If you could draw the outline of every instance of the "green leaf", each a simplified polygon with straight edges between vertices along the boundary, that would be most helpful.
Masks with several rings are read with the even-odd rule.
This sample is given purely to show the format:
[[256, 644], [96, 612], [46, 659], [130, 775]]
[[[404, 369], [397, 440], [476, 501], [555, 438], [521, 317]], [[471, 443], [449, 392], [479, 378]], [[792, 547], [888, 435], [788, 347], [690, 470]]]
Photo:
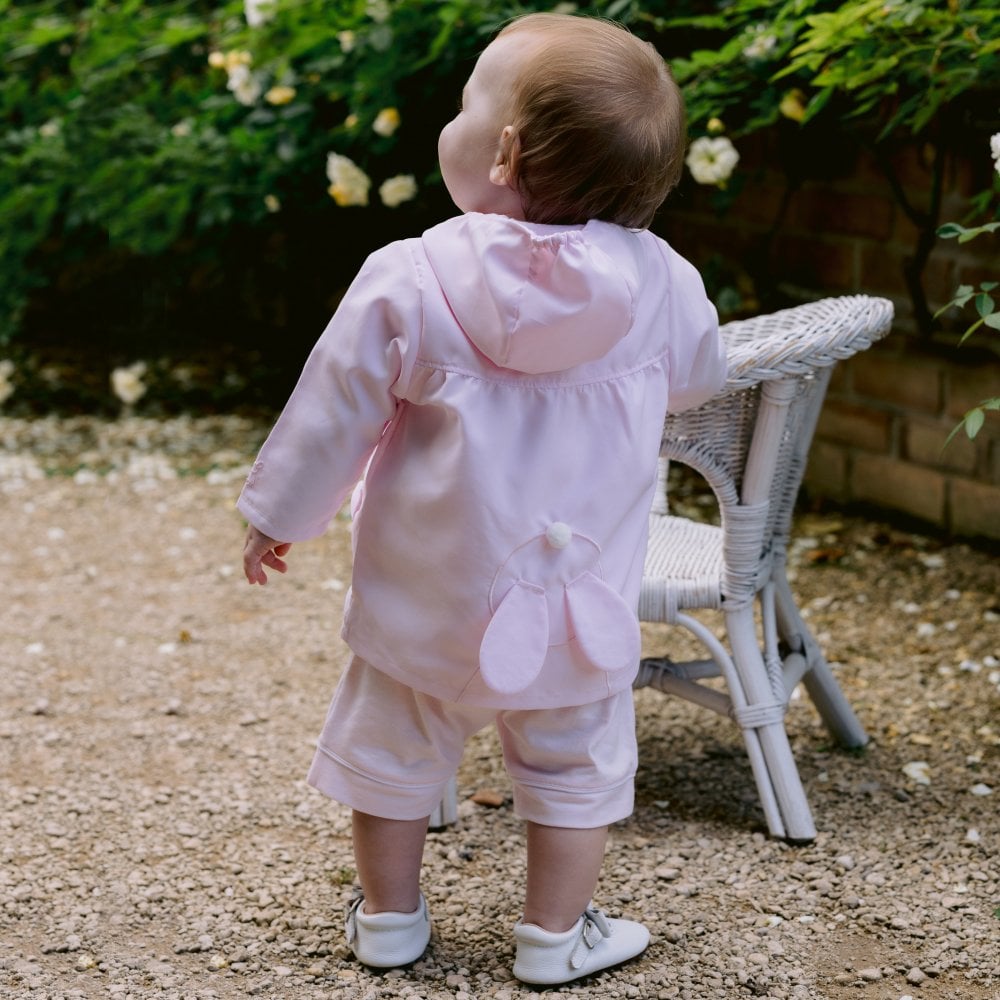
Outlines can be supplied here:
[[965, 416], [963, 421], [968, 438], [974, 439], [985, 422], [985, 414], [981, 408], [977, 407], [969, 411]]
[[956, 227], [958, 232], [952, 235], [957, 235], [960, 243], [965, 243], [985, 233], [990, 233], [996, 231], [1000, 226], [1000, 222], [982, 224], [979, 227], [967, 228], [954, 223], [948, 224]]
[[995, 312], [988, 316], [982, 318], [985, 325], [993, 329], [1000, 330], [1000, 312]]
[[995, 304], [994, 299], [988, 293], [981, 293], [976, 296], [975, 300], [975, 304], [978, 314], [984, 319], [994, 313]]

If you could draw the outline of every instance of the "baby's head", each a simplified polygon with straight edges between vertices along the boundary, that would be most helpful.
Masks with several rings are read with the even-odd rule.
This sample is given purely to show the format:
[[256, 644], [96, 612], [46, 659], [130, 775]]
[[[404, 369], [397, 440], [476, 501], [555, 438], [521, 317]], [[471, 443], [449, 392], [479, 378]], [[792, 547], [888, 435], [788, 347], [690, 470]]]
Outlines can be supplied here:
[[[595, 218], [632, 228], [647, 228], [660, 204], [681, 177], [685, 141], [685, 124], [682, 97], [664, 62], [652, 47], [610, 21], [565, 15], [533, 14], [509, 23], [483, 53], [466, 89], [472, 115], [479, 113], [481, 130], [475, 135], [463, 124], [451, 143], [446, 133], [458, 125], [466, 109], [441, 134], [442, 171], [453, 197], [464, 211], [500, 211], [537, 223], [580, 224]], [[494, 142], [488, 175], [492, 187], [506, 187], [506, 194], [497, 191], [499, 208], [463, 204], [453, 187], [447, 160], [466, 136], [473, 141], [472, 155], [482, 155], [484, 142]]]

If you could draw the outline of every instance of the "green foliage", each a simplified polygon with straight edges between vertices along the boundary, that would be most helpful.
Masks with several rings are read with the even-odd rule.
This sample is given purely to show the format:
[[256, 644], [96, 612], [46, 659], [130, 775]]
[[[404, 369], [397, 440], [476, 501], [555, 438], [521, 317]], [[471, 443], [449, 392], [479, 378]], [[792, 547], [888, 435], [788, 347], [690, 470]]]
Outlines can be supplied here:
[[[436, 140], [478, 52], [505, 19], [553, 4], [523, 0], [269, 0], [0, 0], [0, 346], [25, 330], [31, 339], [108, 338], [125, 361], [163, 351], [150, 340], [207, 333], [232, 340], [302, 327], [307, 339], [364, 256], [382, 242], [413, 233], [453, 212], [436, 168]], [[944, 117], [959, 120], [966, 104], [989, 98], [994, 115], [1000, 80], [1000, 0], [778, 0], [618, 0], [578, 5], [579, 12], [619, 18], [665, 53], [685, 91], [693, 136], [719, 118], [734, 139], [782, 121], [805, 137], [900, 144], [932, 137]], [[328, 192], [327, 157], [331, 152], [350, 158], [372, 181], [368, 207], [340, 204]], [[401, 203], [382, 203], [379, 186], [399, 176], [413, 177], [414, 197]]]
[[[997, 281], [983, 281], [977, 288], [970, 285], [960, 285], [952, 299], [935, 314], [939, 316], [952, 308], [965, 308], [971, 301], [978, 316], [962, 334], [959, 343], [963, 343], [981, 327], [1000, 332], [1000, 309], [992, 293], [1000, 286]], [[1000, 397], [990, 397], [966, 412], [960, 422], [949, 435], [946, 444], [963, 428], [969, 439], [974, 439], [984, 425], [987, 411], [1000, 411]], [[938, 229], [938, 235], [943, 238], [956, 238], [962, 244], [983, 235], [993, 233], [1000, 229], [1000, 222], [991, 222], [974, 227], [966, 227], [956, 223], [947, 223]]]
[[[671, 65], [685, 89], [692, 128], [704, 129], [712, 118], [723, 119], [729, 131], [737, 137], [771, 125], [784, 116], [806, 124], [814, 120], [851, 128], [870, 127], [877, 139], [923, 134], [946, 108], [969, 92], [1000, 84], [1000, 7], [992, 0], [867, 0], [781, 0], [774, 4], [759, 0], [710, 0], [687, 5], [647, 5], [638, 18], [648, 21], [662, 38], [679, 37], [672, 46], [680, 56]], [[651, 6], [691, 8], [667, 17], [649, 13]]]
[[[519, 3], [460, 0], [287, 0], [262, 6], [260, 19], [239, 0], [172, 0], [153, 4], [132, 0], [38, 0], [26, 3], [0, 0], [0, 344], [17, 332], [29, 295], [46, 286], [73, 287], [98, 272], [126, 287], [155, 260], [157, 288], [185, 282], [197, 265], [191, 253], [220, 257], [249, 240], [260, 252], [269, 242], [314, 236], [319, 220], [333, 230], [344, 223], [327, 191], [326, 155], [335, 151], [352, 158], [379, 183], [396, 174], [414, 174], [417, 188], [440, 208], [435, 155], [437, 131], [453, 113], [455, 96], [484, 40], [502, 20], [528, 9]], [[397, 108], [401, 123], [397, 132], [378, 135], [371, 127], [385, 108]], [[390, 212], [376, 202], [368, 215]], [[188, 272], [171, 256], [187, 257]], [[238, 264], [252, 271], [251, 259]]]
[[[663, 15], [646, 4], [637, 16], [653, 29], [686, 93], [692, 135], [728, 133], [735, 140], [766, 129], [776, 129], [780, 139], [778, 149], [791, 191], [798, 184], [838, 169], [856, 151], [867, 150], [915, 233], [913, 252], [903, 268], [918, 330], [930, 335], [934, 323], [921, 276], [936, 243], [948, 154], [998, 130], [1000, 98], [1000, 2], [996, 0], [777, 0], [680, 0]], [[910, 145], [929, 166], [930, 197], [914, 192], [899, 173], [900, 151]], [[725, 213], [744, 179], [740, 176], [713, 197], [718, 211]], [[985, 190], [969, 208], [981, 213], [988, 210], [995, 194]]]

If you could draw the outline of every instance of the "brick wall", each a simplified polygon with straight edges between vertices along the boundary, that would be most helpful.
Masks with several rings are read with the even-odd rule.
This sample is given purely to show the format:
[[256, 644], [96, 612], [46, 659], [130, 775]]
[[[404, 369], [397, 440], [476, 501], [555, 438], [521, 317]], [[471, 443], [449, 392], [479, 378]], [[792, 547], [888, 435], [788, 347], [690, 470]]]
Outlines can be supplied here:
[[[947, 437], [963, 414], [985, 397], [1000, 395], [1000, 333], [958, 347], [956, 331], [921, 332], [903, 268], [914, 253], [920, 230], [902, 209], [872, 158], [863, 153], [832, 149], [815, 177], [790, 190], [786, 181], [797, 154], [777, 131], [739, 145], [746, 184], [723, 213], [716, 210], [713, 192], [690, 185], [681, 190], [659, 228], [677, 249], [710, 275], [724, 258], [727, 280], [742, 290], [748, 311], [768, 311], [783, 304], [828, 295], [862, 292], [891, 298], [897, 310], [893, 331], [881, 345], [837, 366], [810, 458], [805, 487], [812, 495], [878, 507], [889, 516], [896, 511], [956, 535], [1000, 539], [1000, 416], [992, 414], [973, 442], [960, 431], [945, 448]], [[922, 277], [931, 313], [951, 298], [958, 284], [1000, 279], [1000, 240], [987, 236], [963, 245], [937, 240]], [[940, 221], [966, 221], [969, 197], [991, 185], [988, 135], [975, 148], [954, 151], [948, 156]], [[893, 163], [903, 191], [917, 211], [927, 208], [931, 183], [930, 152], [914, 148], [898, 155]], [[953, 318], [957, 330], [972, 320], [972, 312]]]
[[988, 355], [977, 355], [961, 365], [956, 351], [917, 344], [903, 335], [890, 334], [886, 341], [842, 364], [835, 371], [810, 458], [806, 484], [809, 491], [842, 502], [862, 502], [905, 514], [960, 535], [1000, 538], [1000, 420], [991, 418], [973, 441], [961, 431], [946, 445], [949, 433], [965, 411], [988, 395], [1000, 394], [1000, 364]]

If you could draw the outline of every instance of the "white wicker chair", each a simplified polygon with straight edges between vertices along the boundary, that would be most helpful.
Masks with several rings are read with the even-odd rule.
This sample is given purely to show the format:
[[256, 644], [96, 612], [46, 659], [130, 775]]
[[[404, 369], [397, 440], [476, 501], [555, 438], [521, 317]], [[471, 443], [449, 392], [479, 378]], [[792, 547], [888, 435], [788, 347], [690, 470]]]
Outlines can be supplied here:
[[[639, 607], [640, 620], [685, 625], [707, 649], [710, 659], [675, 663], [666, 658], [643, 660], [636, 683], [685, 698], [734, 719], [741, 726], [768, 827], [773, 836], [804, 842], [815, 837], [815, 827], [785, 731], [784, 719], [790, 694], [801, 680], [834, 738], [847, 747], [862, 746], [868, 739], [833, 677], [819, 647], [798, 612], [785, 575], [787, 537], [813, 434], [834, 363], [865, 349], [888, 332], [894, 313], [890, 302], [862, 295], [828, 299], [722, 326], [729, 362], [729, 376], [724, 392], [699, 408], [667, 417], [661, 455], [661, 482], [650, 518], [650, 535]], [[684, 463], [703, 475], [714, 493], [721, 513], [721, 527], [667, 514], [666, 471], [669, 461]], [[685, 611], [712, 608], [722, 613], [728, 642], [720, 641], [706, 625]], [[705, 678], [722, 675], [728, 694], [700, 682]]]
[[[814, 839], [815, 827], [783, 724], [789, 696], [801, 680], [833, 736], [844, 746], [859, 747], [868, 739], [836, 682], [816, 642], [798, 612], [785, 575], [786, 543], [810, 445], [834, 363], [864, 350], [888, 332], [894, 314], [890, 301], [862, 296], [832, 298], [722, 326], [729, 362], [727, 386], [702, 407], [667, 417], [661, 454], [660, 482], [650, 518], [649, 544], [639, 607], [639, 619], [684, 625], [702, 642], [711, 658], [677, 664], [665, 658], [643, 660], [635, 685], [680, 696], [734, 719], [741, 726], [768, 827], [773, 836], [799, 841]], [[718, 499], [722, 525], [718, 527], [667, 514], [666, 480], [669, 461], [684, 463], [703, 475]], [[435, 828], [454, 822], [458, 813], [454, 779], [429, 824]], [[729, 649], [709, 628], [685, 611], [714, 608], [723, 614]], [[729, 694], [699, 682], [721, 674]], [[758, 639], [756, 608], [760, 609], [762, 639]]]

